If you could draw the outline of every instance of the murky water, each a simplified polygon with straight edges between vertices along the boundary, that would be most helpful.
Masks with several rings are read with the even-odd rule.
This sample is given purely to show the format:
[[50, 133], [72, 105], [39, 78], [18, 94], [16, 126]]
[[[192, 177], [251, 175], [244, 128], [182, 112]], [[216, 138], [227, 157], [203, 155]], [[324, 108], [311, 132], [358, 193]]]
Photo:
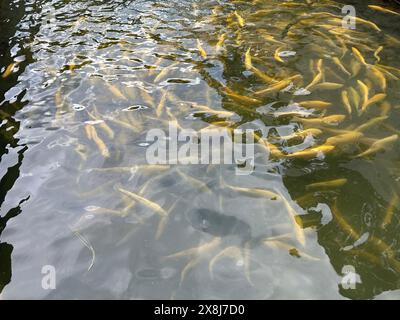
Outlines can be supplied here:
[[[400, 86], [400, 37], [398, 28], [400, 16], [367, 8], [367, 4], [383, 5], [377, 2], [351, 1], [357, 10], [356, 30], [342, 28], [342, 3], [333, 1], [120, 1], [33, 1], [12, 1], [1, 13], [1, 94], [0, 289], [2, 299], [28, 298], [219, 299], [292, 299], [391, 298], [399, 296], [400, 283], [398, 190]], [[254, 129], [257, 137], [255, 167], [252, 175], [236, 175], [239, 164], [189, 165], [148, 165], [146, 133], [151, 129], [168, 130], [171, 121], [178, 128], [199, 130], [212, 127]], [[56, 274], [56, 290], [42, 288], [45, 266], [54, 266]], [[355, 287], [346, 289], [341, 282], [346, 271], [354, 272]]]

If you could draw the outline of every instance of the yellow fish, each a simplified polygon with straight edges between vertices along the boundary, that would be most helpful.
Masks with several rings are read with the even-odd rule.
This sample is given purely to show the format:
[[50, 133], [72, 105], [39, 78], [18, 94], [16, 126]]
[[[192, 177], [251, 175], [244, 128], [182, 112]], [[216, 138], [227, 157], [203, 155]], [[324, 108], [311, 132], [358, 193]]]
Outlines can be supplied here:
[[306, 119], [295, 117], [294, 120], [300, 122], [307, 124], [314, 125], [336, 125], [341, 122], [347, 117], [344, 115], [336, 114], [338, 115], [332, 115], [320, 118], [310, 119]]
[[400, 15], [400, 13], [384, 8], [380, 6], [374, 5], [368, 5], [369, 8], [374, 10], [386, 13], [390, 13], [396, 15]]
[[257, 104], [261, 103], [261, 101], [257, 99], [245, 96], [239, 94], [234, 92], [234, 91], [227, 87], [223, 87], [225, 88], [222, 90], [225, 94], [233, 99], [238, 101], [240, 102], [253, 104]]
[[343, 84], [328, 82], [325, 82], [314, 85], [308, 89], [312, 90], [335, 90], [339, 89], [343, 87]]
[[297, 103], [302, 107], [307, 108], [324, 109], [331, 106], [332, 104], [328, 102], [320, 101], [305, 101]]
[[287, 87], [292, 81], [296, 81], [302, 78], [302, 76], [300, 75], [296, 75], [287, 79], [279, 81], [279, 82], [265, 89], [255, 92], [256, 95], [264, 95], [277, 92]]
[[339, 178], [341, 179], [329, 180], [331, 181], [326, 181], [315, 183], [310, 184], [306, 186], [306, 190], [311, 190], [315, 189], [319, 190], [322, 189], [326, 189], [337, 188], [342, 186], [346, 184], [348, 180], [345, 178]]
[[360, 132], [361, 132], [367, 129], [372, 126], [384, 121], [384, 120], [388, 119], [388, 116], [381, 116], [379, 117], [373, 118], [367, 122], [361, 125], [354, 130]]
[[13, 73], [13, 72], [15, 68], [18, 64], [19, 63], [14, 62], [9, 65], [8, 66], [2, 75], [2, 78], [6, 78]]
[[197, 48], [201, 57], [204, 59], [207, 59], [207, 54], [203, 47], [202, 47], [201, 43], [199, 39], [197, 39]]
[[331, 145], [337, 146], [340, 145], [347, 144], [352, 142], [357, 141], [363, 137], [363, 134], [360, 132], [348, 132], [350, 133], [346, 133], [331, 137], [326, 140], [326, 144]]
[[352, 51], [355, 58], [362, 64], [366, 66], [367, 64], [364, 57], [363, 57], [361, 53], [357, 48], [353, 47], [352, 46]]
[[245, 19], [238, 14], [237, 11], [234, 11], [234, 14], [237, 19], [238, 23], [240, 27], [244, 27], [245, 25]]
[[218, 41], [216, 45], [216, 51], [219, 52], [221, 50], [226, 38], [226, 33], [222, 33], [224, 34], [221, 34]]
[[394, 212], [397, 207], [399, 200], [399, 196], [394, 191], [391, 198], [387, 208], [386, 211], [381, 227], [384, 228], [388, 226], [391, 222], [394, 214]]
[[138, 202], [149, 208], [160, 215], [162, 217], [164, 217], [168, 215], [168, 214], [161, 206], [156, 203], [145, 198], [139, 195], [119, 187], [118, 190], [119, 191], [124, 194], [128, 196]]
[[285, 157], [290, 158], [312, 158], [325, 153], [332, 151], [335, 147], [336, 146], [328, 145], [322, 145], [322, 146], [311, 148], [301, 151], [296, 152], [291, 154], [286, 155]]
[[253, 66], [252, 64], [252, 60], [250, 52], [251, 48], [250, 48], [246, 51], [245, 56], [245, 66], [247, 70], [251, 70]]
[[389, 145], [393, 143], [398, 139], [398, 135], [396, 134], [379, 140], [373, 143], [370, 148], [365, 151], [361, 153], [354, 157], [356, 158], [368, 156], [376, 153], [384, 149]]
[[379, 102], [385, 99], [386, 98], [386, 94], [380, 93], [375, 95], [366, 101], [363, 105], [361, 109], [361, 112], [363, 112], [371, 105]]
[[352, 112], [352, 110], [348, 95], [348, 93], [345, 89], [344, 91], [342, 91], [341, 95], [343, 104], [348, 113], [351, 114]]

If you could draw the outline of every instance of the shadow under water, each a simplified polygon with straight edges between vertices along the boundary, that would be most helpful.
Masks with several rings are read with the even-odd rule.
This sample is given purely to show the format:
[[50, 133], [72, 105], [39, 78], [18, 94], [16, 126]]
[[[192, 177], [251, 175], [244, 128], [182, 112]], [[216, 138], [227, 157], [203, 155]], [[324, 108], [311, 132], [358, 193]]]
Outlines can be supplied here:
[[[356, 29], [343, 28], [342, 3], [335, 1], [188, 1], [51, 1], [12, 2], [10, 11], [2, 11], [2, 22], [7, 24], [1, 43], [9, 43], [1, 58], [1, 162], [0, 283], [3, 298], [56, 298], [195, 299], [203, 298], [244, 299], [367, 299], [396, 296], [387, 291], [400, 289], [398, 172], [399, 152], [398, 135], [400, 66], [397, 57], [400, 52], [399, 15], [367, 7], [378, 2], [353, 1], [357, 11]], [[149, 164], [145, 154], [150, 144], [145, 137], [151, 128], [168, 132], [171, 126], [178, 130], [252, 129], [255, 142], [254, 172], [250, 175], [236, 175], [239, 164]], [[42, 288], [43, 267], [51, 265], [56, 272], [56, 289]]]

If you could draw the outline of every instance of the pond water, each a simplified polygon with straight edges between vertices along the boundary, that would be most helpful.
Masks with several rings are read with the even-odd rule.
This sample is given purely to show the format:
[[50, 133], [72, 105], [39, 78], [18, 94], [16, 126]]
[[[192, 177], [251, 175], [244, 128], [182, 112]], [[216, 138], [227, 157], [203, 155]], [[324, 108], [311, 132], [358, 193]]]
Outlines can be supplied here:
[[[346, 299], [399, 298], [400, 290], [399, 196], [400, 162], [399, 136], [400, 102], [400, 9], [378, 1], [277, 1], [273, 0], [235, 1], [152, 0], [133, 1], [16, 0], [1, 4], [0, 153], [0, 298], [7, 299]], [[252, 174], [237, 174], [244, 164], [150, 164], [146, 155], [150, 144], [146, 137], [151, 128], [168, 132], [171, 126], [177, 130], [192, 129], [198, 132], [211, 128], [253, 129], [255, 159]], [[354, 5], [356, 10], [355, 29], [343, 26], [343, 5]], [[46, 287], [47, 270], [55, 270], [55, 288]], [[393, 10], [384, 12], [370, 4]]]

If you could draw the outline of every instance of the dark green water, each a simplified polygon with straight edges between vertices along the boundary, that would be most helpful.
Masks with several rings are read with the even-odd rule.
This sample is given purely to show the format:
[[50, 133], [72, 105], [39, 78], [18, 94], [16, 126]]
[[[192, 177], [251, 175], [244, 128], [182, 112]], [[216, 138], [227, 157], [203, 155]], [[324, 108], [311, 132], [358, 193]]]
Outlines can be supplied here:
[[[61, 298], [104, 299], [345, 299], [399, 298], [400, 286], [399, 235], [399, 143], [397, 139], [370, 153], [364, 153], [376, 142], [399, 133], [400, 16], [370, 9], [367, 4], [383, 5], [380, 1], [351, 1], [359, 18], [355, 30], [342, 29], [341, 24], [343, 2], [339, 1], [136, 1], [33, 1], [0, 1], [0, 73], [0, 177], [0, 290], [2, 299], [57, 299]], [[269, 158], [262, 143], [256, 143], [255, 170], [250, 176], [235, 175], [236, 165], [193, 165], [149, 166], [146, 157], [146, 134], [151, 129], [168, 130], [168, 121], [177, 121], [178, 127], [199, 130], [209, 127], [251, 128], [264, 135], [266, 144], [275, 152]], [[358, 132], [361, 137], [335, 145], [333, 150], [303, 159], [297, 152], [314, 147], [329, 145], [330, 137]], [[56, 270], [55, 290], [42, 288], [43, 268], [48, 264]], [[358, 280], [354, 288], [346, 289], [340, 284], [347, 266], [352, 267]], [[121, 192], [120, 188], [138, 194], [167, 212], [166, 216]], [[384, 98], [360, 111], [363, 102], [361, 82], [369, 89], [369, 98], [384, 93]], [[335, 125], [303, 121], [305, 112], [310, 120], [339, 114], [342, 118]], [[339, 88], [307, 87], [320, 74], [321, 82], [340, 84]], [[302, 108], [307, 101], [321, 101], [330, 105], [321, 109]], [[282, 88], [262, 94], [256, 93], [297, 75]], [[280, 200], [272, 200], [256, 192], [261, 189], [279, 194]], [[318, 130], [316, 135], [292, 136], [306, 129]], [[330, 187], [312, 184], [338, 180], [344, 182]], [[343, 101], [343, 91], [349, 95], [351, 114]], [[254, 69], [246, 68], [246, 51], [250, 54]], [[359, 61], [352, 47], [364, 56], [365, 64]], [[297, 118], [287, 111], [297, 111]], [[89, 134], [95, 130], [97, 139]]]

